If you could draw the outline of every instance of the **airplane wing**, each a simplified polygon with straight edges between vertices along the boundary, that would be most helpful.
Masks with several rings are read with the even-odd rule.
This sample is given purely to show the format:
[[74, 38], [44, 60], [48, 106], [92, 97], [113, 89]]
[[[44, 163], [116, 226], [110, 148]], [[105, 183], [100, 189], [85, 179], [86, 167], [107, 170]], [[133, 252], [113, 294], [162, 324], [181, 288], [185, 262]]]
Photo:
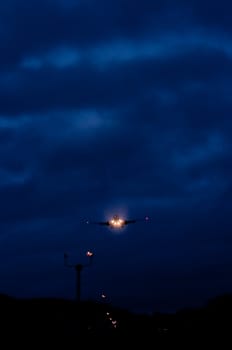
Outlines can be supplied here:
[[137, 220], [133, 219], [134, 220], [125, 220], [125, 225], [133, 223], [136, 223]]
[[147, 216], [143, 217], [145, 218], [137, 219], [129, 220], [125, 220], [125, 224], [129, 224], [138, 222], [139, 221], [148, 221], [150, 218]]
[[109, 222], [108, 221], [102, 222], [96, 222], [87, 220], [86, 223], [86, 224], [90, 224], [101, 225], [109, 226]]
[[108, 221], [104, 222], [96, 222], [96, 224], [101, 225], [109, 226], [110, 225]]

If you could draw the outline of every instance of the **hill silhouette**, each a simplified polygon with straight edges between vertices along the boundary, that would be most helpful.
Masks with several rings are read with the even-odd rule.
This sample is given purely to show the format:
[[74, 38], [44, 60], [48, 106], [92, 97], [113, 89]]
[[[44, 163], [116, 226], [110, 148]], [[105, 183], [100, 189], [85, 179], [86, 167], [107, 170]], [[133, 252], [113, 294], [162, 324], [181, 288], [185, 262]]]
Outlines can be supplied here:
[[123, 309], [116, 308], [110, 305], [103, 304], [93, 301], [84, 301], [80, 303], [70, 300], [51, 298], [18, 299], [1, 293], [0, 298], [1, 322], [1, 340], [7, 339], [8, 343], [17, 339], [17, 344], [31, 344], [32, 348], [39, 342], [48, 341], [54, 344], [60, 344], [64, 341], [68, 344], [72, 344], [84, 341], [99, 340], [103, 344], [110, 339], [119, 340], [127, 339], [132, 342], [141, 341], [152, 341], [152, 344], [176, 344], [187, 340], [188, 344], [192, 341], [205, 339], [213, 341], [218, 338], [227, 339], [228, 337], [230, 344], [232, 305], [232, 295], [222, 295], [208, 301], [208, 303], [201, 308], [187, 309], [183, 309], [171, 314], [159, 313], [155, 312], [149, 315], [145, 314], [136, 314]]

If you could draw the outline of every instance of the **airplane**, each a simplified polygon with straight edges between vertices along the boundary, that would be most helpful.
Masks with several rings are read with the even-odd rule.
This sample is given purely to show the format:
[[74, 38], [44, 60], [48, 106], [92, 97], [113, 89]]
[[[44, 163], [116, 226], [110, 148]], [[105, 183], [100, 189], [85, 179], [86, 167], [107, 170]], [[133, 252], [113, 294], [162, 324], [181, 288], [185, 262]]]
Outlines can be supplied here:
[[108, 226], [114, 228], [122, 228], [127, 225], [130, 224], [135, 223], [139, 221], [148, 221], [149, 219], [148, 215], [147, 217], [146, 215], [145, 218], [141, 219], [134, 219], [126, 220], [119, 217], [121, 216], [117, 215], [114, 215], [112, 218], [106, 221], [102, 221], [96, 222], [88, 221], [87, 219], [86, 224], [95, 224], [99, 225]]

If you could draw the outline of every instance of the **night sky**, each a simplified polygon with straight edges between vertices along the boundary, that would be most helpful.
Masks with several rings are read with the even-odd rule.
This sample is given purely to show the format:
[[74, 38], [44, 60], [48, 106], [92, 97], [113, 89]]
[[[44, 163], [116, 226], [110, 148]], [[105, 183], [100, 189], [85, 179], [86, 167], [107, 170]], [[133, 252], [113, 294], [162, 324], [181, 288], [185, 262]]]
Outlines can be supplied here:
[[[208, 0], [157, 1], [151, 0], [52, 0], [28, 1], [8, 0], [0, 3], [0, 35], [1, 39], [0, 74], [0, 292], [21, 298], [38, 297], [75, 298], [75, 271], [64, 267], [63, 254], [68, 251], [72, 263], [87, 263], [86, 250], [94, 251], [93, 267], [82, 270], [82, 299], [100, 300], [103, 292], [111, 304], [136, 311], [174, 311], [182, 307], [202, 305], [210, 298], [220, 294], [232, 292], [232, 244], [231, 229], [232, 161], [231, 157], [232, 105], [231, 93], [232, 85], [232, 26], [230, 1], [222, 0], [216, 4]], [[126, 219], [142, 218], [148, 214], [152, 220], [131, 225], [119, 231], [95, 225], [86, 225], [84, 220], [105, 220], [118, 213]]]

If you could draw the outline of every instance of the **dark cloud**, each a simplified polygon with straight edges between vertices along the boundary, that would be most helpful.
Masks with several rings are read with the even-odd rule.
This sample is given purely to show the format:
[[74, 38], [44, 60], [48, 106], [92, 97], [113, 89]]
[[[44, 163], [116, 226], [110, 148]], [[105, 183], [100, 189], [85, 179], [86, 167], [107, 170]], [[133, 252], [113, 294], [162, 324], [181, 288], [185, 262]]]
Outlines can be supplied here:
[[102, 43], [111, 42], [116, 39], [126, 38], [136, 40], [140, 37], [152, 37], [157, 39], [164, 31], [172, 32], [180, 30], [182, 34], [184, 29], [194, 27], [214, 32], [218, 30], [227, 33], [231, 31], [230, 16], [230, 7], [226, 1], [221, 1], [219, 6], [209, 6], [207, 2], [191, 1], [187, 3], [183, 1], [145, 1], [141, 2], [127, 1], [86, 1], [79, 1], [69, 6], [60, 1], [34, 1], [33, 5], [27, 1], [19, 3], [13, 0], [1, 5], [1, 26], [2, 48], [1, 63], [5, 66], [16, 65], [24, 56], [37, 53], [61, 45], [85, 48], [91, 46], [98, 46]]
[[[87, 274], [84, 292], [91, 297], [97, 297], [99, 291], [105, 289], [115, 303], [137, 309], [174, 309], [186, 302], [194, 304], [210, 296], [212, 292], [230, 291], [231, 262], [230, 258], [231, 164], [231, 63], [229, 5], [222, 1], [219, 9], [208, 3], [175, 1], [157, 2], [146, 0], [142, 2], [122, 1], [54, 1], [16, 2], [12, 0], [0, 5], [0, 33], [3, 51], [0, 60], [0, 189], [1, 265], [0, 274], [4, 280], [3, 291], [18, 295], [40, 295], [73, 296], [72, 276], [63, 269], [63, 251], [70, 250], [74, 259], [81, 259], [78, 254], [92, 248], [96, 254], [92, 275]], [[123, 230], [121, 234], [99, 227], [84, 225], [84, 219], [104, 220], [116, 212], [130, 218], [149, 215], [153, 218], [148, 225], [138, 224]], [[21, 288], [20, 279], [24, 284], [33, 278], [33, 285]], [[192, 292], [195, 286], [205, 291], [198, 294]], [[15, 270], [16, 263], [20, 270], [20, 276]]]
[[[110, 3], [103, 1], [98, 2], [92, 1], [78, 1], [75, 6], [68, 7], [57, 1], [34, 1], [33, 6], [27, 2], [19, 3], [13, 0], [6, 4], [2, 5], [2, 33], [4, 50], [1, 59], [3, 64], [15, 63], [22, 58], [22, 56], [31, 52], [39, 52], [42, 50], [62, 44], [67, 45], [73, 45], [79, 47], [85, 47], [91, 45], [99, 45], [99, 43], [122, 37], [136, 38], [144, 33], [153, 24], [156, 30], [159, 30], [159, 25], [162, 25], [162, 18], [166, 12], [164, 5], [149, 2], [137, 5], [133, 2], [127, 1], [114, 1]], [[172, 4], [168, 0], [167, 5]], [[11, 45], [12, 41], [15, 45]]]
[[[9, 79], [3, 79], [0, 86], [1, 94], [1, 114], [14, 114], [12, 115], [44, 111], [53, 109], [92, 108], [104, 108], [121, 107], [126, 104], [132, 104], [135, 100], [153, 92], [157, 102], [160, 93], [164, 95], [170, 93], [179, 98], [186, 109], [188, 105], [185, 100], [196, 98], [200, 105], [205, 102], [207, 97], [210, 104], [215, 103], [212, 87], [223, 84], [223, 78], [227, 86], [227, 78], [231, 70], [230, 58], [219, 50], [203, 50], [198, 52], [192, 52], [176, 57], [161, 59], [150, 58], [142, 60], [136, 60], [110, 66], [103, 70], [99, 69], [92, 64], [84, 63], [74, 68], [61, 69], [45, 68], [37, 70], [21, 70], [12, 75], [10, 81], [14, 81], [14, 84], [9, 84]], [[210, 91], [202, 92], [201, 84], [207, 85]], [[201, 87], [196, 91], [198, 83]]]

